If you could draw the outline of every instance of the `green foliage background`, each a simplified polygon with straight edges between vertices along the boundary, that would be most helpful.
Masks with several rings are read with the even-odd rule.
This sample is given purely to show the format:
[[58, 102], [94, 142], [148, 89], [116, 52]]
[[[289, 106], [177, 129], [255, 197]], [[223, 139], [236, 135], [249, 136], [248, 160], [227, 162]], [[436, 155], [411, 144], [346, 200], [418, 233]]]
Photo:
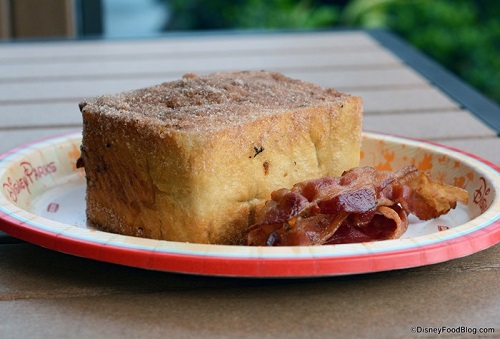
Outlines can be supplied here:
[[315, 0], [214, 0], [210, 1], [196, 0], [168, 0], [173, 15], [165, 30], [240, 29], [313, 29], [347, 27], [356, 28], [384, 28], [396, 33], [486, 95], [496, 102], [500, 102], [500, 1], [494, 0]]

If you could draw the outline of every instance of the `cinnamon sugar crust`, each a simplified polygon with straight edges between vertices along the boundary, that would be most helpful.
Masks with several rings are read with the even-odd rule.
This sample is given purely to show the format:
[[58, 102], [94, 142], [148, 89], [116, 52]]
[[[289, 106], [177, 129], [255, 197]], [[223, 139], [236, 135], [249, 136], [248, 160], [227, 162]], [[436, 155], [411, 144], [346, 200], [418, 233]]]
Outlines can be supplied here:
[[287, 110], [305, 108], [317, 104], [340, 101], [345, 94], [337, 92], [333, 89], [325, 89], [311, 83], [286, 77], [278, 72], [253, 71], [239, 72], [215, 73], [208, 76], [200, 76], [190, 73], [184, 75], [180, 80], [164, 83], [148, 88], [112, 95], [106, 95], [83, 104], [91, 106], [87, 108], [108, 115], [118, 115], [123, 118], [157, 126], [160, 125], [171, 130], [198, 133], [205, 132], [209, 133], [236, 125], [241, 125], [252, 121], [256, 119], [275, 115]]

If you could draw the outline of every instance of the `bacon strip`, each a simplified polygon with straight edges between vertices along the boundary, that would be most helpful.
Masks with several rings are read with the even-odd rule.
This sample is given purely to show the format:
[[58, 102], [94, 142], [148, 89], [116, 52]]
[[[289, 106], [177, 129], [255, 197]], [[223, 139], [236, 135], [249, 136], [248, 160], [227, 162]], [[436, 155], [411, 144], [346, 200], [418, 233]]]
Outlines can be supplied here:
[[280, 246], [336, 244], [400, 238], [408, 226], [407, 214], [412, 213], [422, 220], [426, 220], [437, 217], [456, 207], [457, 202], [467, 203], [469, 195], [467, 191], [432, 180], [423, 172], [419, 171], [413, 166], [408, 166], [399, 171], [378, 171], [371, 167], [355, 168], [345, 172], [339, 177], [333, 178], [329, 177], [301, 182], [289, 189], [283, 188], [272, 193], [271, 198], [266, 204], [264, 215], [257, 223], [250, 227], [245, 235], [246, 245], [265, 246]]

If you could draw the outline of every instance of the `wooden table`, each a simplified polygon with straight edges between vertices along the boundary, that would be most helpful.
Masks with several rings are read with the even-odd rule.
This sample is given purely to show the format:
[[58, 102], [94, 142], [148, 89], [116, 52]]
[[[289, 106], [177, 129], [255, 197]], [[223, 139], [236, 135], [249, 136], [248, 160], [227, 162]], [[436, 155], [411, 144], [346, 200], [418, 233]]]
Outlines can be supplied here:
[[[467, 330], [494, 329], [496, 336], [500, 333], [500, 295], [499, 291], [500, 249], [498, 245], [467, 257], [429, 266], [378, 273], [307, 279], [252, 279], [194, 276], [145, 270], [89, 260], [48, 250], [2, 234], [0, 240], [0, 338], [49, 337], [79, 338], [122, 337], [298, 337], [391, 337], [430, 336], [424, 330], [463, 327]], [[250, 34], [235, 33], [169, 36], [140, 40], [104, 40], [10, 43], [0, 44], [0, 153], [31, 141], [81, 129], [81, 118], [77, 104], [83, 98], [137, 88], [175, 79], [187, 72], [206, 73], [217, 71], [247, 69], [269, 69], [363, 97], [365, 108], [364, 129], [430, 140], [475, 154], [495, 164], [500, 164], [500, 108], [388, 32], [335, 31], [317, 32]], [[474, 336], [463, 332], [462, 337]]]

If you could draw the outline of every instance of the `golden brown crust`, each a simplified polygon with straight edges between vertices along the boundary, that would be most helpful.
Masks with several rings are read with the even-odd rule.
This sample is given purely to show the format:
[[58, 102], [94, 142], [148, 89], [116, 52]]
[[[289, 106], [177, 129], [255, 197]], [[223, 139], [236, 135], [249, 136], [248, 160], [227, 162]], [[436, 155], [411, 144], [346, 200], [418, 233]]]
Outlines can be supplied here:
[[215, 74], [204, 77], [188, 75], [181, 80], [131, 92], [97, 98], [81, 104], [84, 123], [82, 155], [87, 176], [87, 213], [89, 220], [105, 230], [124, 234], [177, 241], [229, 244], [241, 243], [243, 231], [249, 226], [272, 191], [310, 178], [339, 175], [343, 171], [358, 165], [361, 139], [362, 99], [269, 72], [236, 72]]

